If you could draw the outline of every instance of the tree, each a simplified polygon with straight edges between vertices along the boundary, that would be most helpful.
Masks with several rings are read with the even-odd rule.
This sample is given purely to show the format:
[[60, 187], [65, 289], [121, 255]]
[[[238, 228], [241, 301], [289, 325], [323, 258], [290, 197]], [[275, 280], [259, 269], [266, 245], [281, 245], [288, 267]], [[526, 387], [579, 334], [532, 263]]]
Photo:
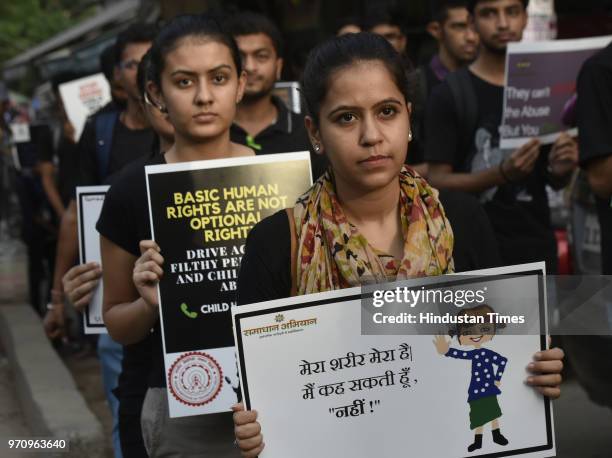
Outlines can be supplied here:
[[84, 0], [20, 0], [16, 1], [0, 1], [0, 65], [30, 48], [59, 33], [73, 25], [92, 13], [92, 8], [86, 8], [92, 3]]

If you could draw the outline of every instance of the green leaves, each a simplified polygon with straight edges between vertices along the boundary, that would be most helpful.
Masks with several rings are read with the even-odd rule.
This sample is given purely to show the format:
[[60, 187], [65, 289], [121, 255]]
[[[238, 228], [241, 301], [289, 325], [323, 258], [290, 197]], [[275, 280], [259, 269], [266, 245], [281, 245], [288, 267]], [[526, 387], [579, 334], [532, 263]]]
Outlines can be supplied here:
[[83, 0], [21, 0], [17, 1], [6, 1], [0, 2], [0, 65], [30, 48], [63, 31], [81, 20], [83, 16], [91, 12], [91, 9], [82, 10]]

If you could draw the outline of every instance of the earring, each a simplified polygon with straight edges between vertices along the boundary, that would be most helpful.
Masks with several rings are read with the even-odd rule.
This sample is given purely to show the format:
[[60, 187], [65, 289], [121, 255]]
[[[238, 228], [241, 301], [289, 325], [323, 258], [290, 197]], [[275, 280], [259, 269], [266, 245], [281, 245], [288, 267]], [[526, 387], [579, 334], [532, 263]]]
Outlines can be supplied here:
[[413, 138], [412, 132], [410, 130], [408, 137], [408, 141], [411, 142]]
[[317, 154], [320, 150], [320, 146], [317, 142], [317, 144], [313, 144], [315, 145], [313, 146], [316, 153], [317, 151]]

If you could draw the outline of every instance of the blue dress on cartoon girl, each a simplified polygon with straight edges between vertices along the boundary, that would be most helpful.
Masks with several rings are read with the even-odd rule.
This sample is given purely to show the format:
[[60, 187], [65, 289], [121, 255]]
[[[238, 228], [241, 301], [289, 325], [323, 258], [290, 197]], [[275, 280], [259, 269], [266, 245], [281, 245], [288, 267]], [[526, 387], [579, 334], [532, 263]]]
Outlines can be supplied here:
[[502, 415], [497, 396], [502, 393], [497, 385], [501, 382], [508, 360], [503, 356], [491, 350], [482, 347], [472, 350], [463, 350], [450, 347], [448, 351], [444, 356], [458, 359], [471, 360], [471, 378], [468, 390], [468, 402], [470, 406], [470, 429], [476, 430], [475, 442], [467, 450], [471, 452], [481, 447], [482, 435], [482, 427], [492, 421], [493, 441], [501, 445], [507, 445], [508, 441], [501, 433], [497, 421]]

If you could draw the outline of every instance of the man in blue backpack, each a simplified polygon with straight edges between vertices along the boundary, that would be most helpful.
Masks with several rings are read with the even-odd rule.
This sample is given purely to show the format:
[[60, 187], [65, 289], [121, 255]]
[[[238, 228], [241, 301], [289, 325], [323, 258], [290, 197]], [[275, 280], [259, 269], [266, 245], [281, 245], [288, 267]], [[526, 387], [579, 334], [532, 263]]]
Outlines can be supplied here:
[[549, 274], [557, 271], [557, 257], [556, 242], [551, 223], [546, 185], [559, 189], [567, 184], [577, 163], [578, 151], [576, 142], [564, 132], [550, 148], [541, 148], [538, 139], [533, 139], [516, 150], [501, 149], [499, 130], [502, 123], [506, 49], [509, 42], [520, 40], [527, 21], [527, 0], [470, 0], [468, 7], [474, 27], [480, 38], [480, 50], [477, 58], [470, 66], [449, 74], [444, 81], [433, 90], [427, 107], [425, 123], [425, 157], [429, 167], [429, 180], [435, 187], [470, 192], [479, 197], [492, 223], [504, 265], [516, 264], [545, 260]]
[[[78, 144], [79, 169], [76, 183], [80, 186], [89, 186], [105, 184], [109, 176], [119, 171], [127, 164], [146, 155], [153, 154], [156, 136], [150, 127], [142, 110], [136, 75], [140, 61], [151, 45], [156, 33], [155, 27], [151, 25], [135, 24], [119, 34], [115, 46], [115, 77], [128, 96], [123, 110], [107, 106], [88, 119]], [[74, 196], [62, 218], [58, 243], [51, 303], [44, 324], [48, 335], [53, 339], [64, 335], [64, 299], [62, 279], [74, 264], [77, 258], [78, 250], [76, 204]], [[106, 333], [99, 337], [98, 346], [106, 394], [113, 414], [113, 444], [116, 458], [122, 456], [119, 439], [117, 419], [118, 401], [111, 391], [116, 387], [121, 368], [122, 346], [112, 341]], [[86, 281], [82, 287], [94, 284], [102, 273], [98, 265], [86, 265], [81, 274]], [[83, 306], [89, 303], [88, 299], [76, 304]]]

